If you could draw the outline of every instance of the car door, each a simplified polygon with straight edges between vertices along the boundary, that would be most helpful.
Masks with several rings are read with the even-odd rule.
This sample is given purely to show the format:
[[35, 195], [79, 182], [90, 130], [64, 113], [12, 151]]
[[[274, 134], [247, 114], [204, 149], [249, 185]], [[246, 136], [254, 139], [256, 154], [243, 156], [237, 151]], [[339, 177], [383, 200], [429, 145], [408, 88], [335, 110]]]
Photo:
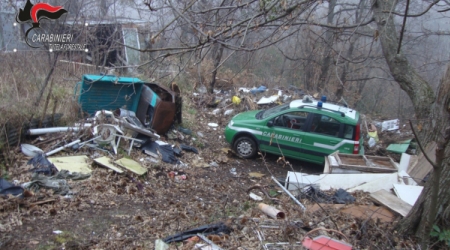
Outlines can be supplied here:
[[308, 125], [307, 132], [303, 135], [302, 146], [302, 150], [305, 156], [308, 161], [312, 161], [318, 163], [323, 163], [324, 159], [324, 156], [328, 155], [338, 150], [342, 147], [346, 147], [345, 140], [341, 138], [342, 132], [343, 127], [341, 123], [335, 119], [326, 115], [318, 114], [313, 114], [311, 120]]
[[295, 158], [301, 158], [300, 151], [302, 140], [303, 132], [302, 128], [304, 123], [306, 124], [307, 112], [291, 111], [277, 116], [271, 119], [268, 123], [267, 129], [262, 134], [260, 140], [260, 150], [263, 151]]

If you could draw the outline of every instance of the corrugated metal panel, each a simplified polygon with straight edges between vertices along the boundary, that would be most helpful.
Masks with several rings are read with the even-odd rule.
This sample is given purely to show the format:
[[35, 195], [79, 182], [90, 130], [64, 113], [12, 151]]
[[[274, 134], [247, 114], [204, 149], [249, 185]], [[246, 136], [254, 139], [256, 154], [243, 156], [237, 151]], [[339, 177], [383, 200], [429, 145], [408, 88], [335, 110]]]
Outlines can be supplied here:
[[90, 116], [99, 110], [110, 110], [112, 111], [121, 108], [136, 112], [141, 94], [143, 83], [140, 79], [136, 78], [111, 76], [107, 75], [103, 76], [95, 75], [85, 75], [81, 84], [78, 101], [81, 106], [82, 111], [87, 112]]

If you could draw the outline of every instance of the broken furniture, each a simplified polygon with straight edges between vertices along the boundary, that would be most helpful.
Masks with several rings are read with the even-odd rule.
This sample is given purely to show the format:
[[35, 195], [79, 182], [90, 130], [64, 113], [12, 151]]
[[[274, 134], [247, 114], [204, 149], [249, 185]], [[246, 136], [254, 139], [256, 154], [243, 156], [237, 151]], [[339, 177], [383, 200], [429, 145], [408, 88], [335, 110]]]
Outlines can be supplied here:
[[337, 151], [325, 157], [325, 164], [324, 173], [336, 174], [343, 173], [349, 173], [347, 174], [356, 173], [390, 173], [399, 172], [395, 162], [389, 157], [371, 156], [367, 155], [345, 154], [339, 154]]
[[[175, 92], [163, 86], [153, 83], [147, 83], [137, 78], [125, 77], [119, 77], [112, 75], [84, 75], [83, 80], [76, 85], [75, 92], [78, 97], [78, 102], [81, 107], [81, 111], [88, 114], [89, 116], [94, 115], [96, 111], [101, 110], [113, 111], [119, 109], [127, 110], [133, 112], [145, 128], [149, 128], [154, 130], [160, 134], [166, 133], [174, 122], [174, 121], [181, 122], [181, 117], [182, 101], [179, 92]], [[179, 90], [175, 86], [174, 89]]]

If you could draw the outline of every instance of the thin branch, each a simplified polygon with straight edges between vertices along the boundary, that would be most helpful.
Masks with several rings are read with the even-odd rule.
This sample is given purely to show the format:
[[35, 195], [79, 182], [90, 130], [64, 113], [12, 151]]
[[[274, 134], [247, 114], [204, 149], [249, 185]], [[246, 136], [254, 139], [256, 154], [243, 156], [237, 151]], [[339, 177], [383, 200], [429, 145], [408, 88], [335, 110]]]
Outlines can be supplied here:
[[400, 51], [403, 38], [405, 28], [406, 24], [406, 18], [407, 20], [409, 6], [410, 0], [407, 0], [405, 11], [405, 14], [403, 20], [402, 28], [400, 34], [399, 42], [397, 52], [397, 54], [400, 54]]
[[435, 162], [432, 161], [424, 150], [417, 134], [415, 130], [411, 121], [412, 120], [408, 120], [413, 133], [416, 139], [420, 149], [428, 162], [432, 165], [433, 169], [437, 169], [438, 167]]
[[[404, 16], [404, 15], [408, 17], [418, 17], [423, 15], [429, 11], [432, 7], [433, 6], [439, 2], [441, 0], [436, 0], [430, 4], [423, 12], [417, 14], [413, 14], [407, 15], [407, 13], [404, 14], [393, 12], [392, 13], [399, 16]], [[384, 11], [387, 13], [390, 11]], [[438, 12], [440, 12], [439, 10]], [[409, 1], [408, 2], [409, 4]]]

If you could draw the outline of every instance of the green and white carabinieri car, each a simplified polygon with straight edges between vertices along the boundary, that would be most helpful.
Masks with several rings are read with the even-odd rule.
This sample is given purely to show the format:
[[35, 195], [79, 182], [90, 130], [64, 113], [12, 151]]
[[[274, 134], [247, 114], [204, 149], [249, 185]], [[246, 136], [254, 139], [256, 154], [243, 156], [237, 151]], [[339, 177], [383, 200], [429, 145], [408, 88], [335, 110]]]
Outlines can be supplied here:
[[361, 126], [359, 112], [344, 106], [328, 103], [325, 96], [319, 101], [314, 99], [309, 95], [300, 100], [296, 100], [265, 110], [250, 111], [241, 113], [233, 117], [226, 127], [225, 132], [225, 139], [230, 143], [237, 154], [244, 158], [250, 158], [255, 157], [258, 151], [266, 152], [320, 164], [324, 164], [324, 157], [338, 150], [342, 153], [353, 154], [362, 154], [362, 147], [363, 139], [361, 135]]

